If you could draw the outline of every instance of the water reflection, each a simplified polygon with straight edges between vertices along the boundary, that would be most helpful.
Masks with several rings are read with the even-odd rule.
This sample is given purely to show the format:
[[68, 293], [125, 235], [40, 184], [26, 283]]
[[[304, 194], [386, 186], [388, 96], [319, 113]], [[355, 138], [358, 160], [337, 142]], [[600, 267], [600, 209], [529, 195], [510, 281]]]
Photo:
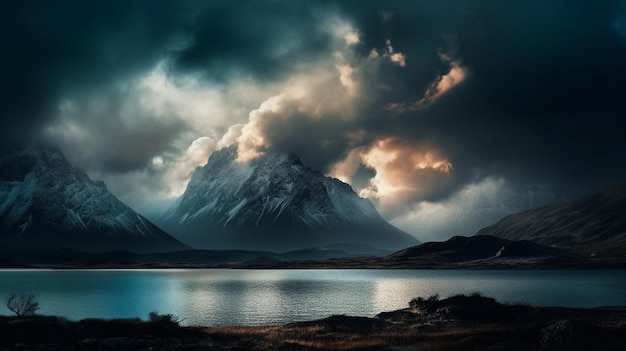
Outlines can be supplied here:
[[607, 305], [626, 305], [624, 271], [522, 271], [416, 270], [259, 270], [252, 271], [228, 270], [160, 270], [62, 271], [0, 271], [0, 299], [14, 292], [20, 294], [36, 294], [42, 306], [40, 313], [65, 316], [72, 319], [92, 317], [109, 318], [146, 318], [149, 312], [171, 313], [184, 318], [187, 325], [241, 325], [278, 324], [326, 317], [335, 314], [373, 316], [380, 312], [406, 307], [411, 299], [418, 296], [425, 297], [436, 294], [445, 297], [460, 293], [480, 292], [504, 302], [523, 302], [545, 305], [589, 307]]
[[214, 324], [257, 324], [261, 321], [272, 324], [306, 320], [313, 318], [323, 318], [333, 314], [355, 314], [355, 312], [370, 312], [373, 307], [367, 302], [372, 300], [376, 283], [370, 280], [357, 280], [349, 279], [344, 282], [333, 277], [326, 279], [315, 274], [308, 278], [288, 274], [285, 278], [272, 272], [258, 272], [262, 273], [248, 279], [233, 280], [214, 275], [209, 282], [203, 276], [188, 278], [180, 291], [179, 301], [186, 301], [176, 308], [183, 311], [191, 324], [211, 322]]

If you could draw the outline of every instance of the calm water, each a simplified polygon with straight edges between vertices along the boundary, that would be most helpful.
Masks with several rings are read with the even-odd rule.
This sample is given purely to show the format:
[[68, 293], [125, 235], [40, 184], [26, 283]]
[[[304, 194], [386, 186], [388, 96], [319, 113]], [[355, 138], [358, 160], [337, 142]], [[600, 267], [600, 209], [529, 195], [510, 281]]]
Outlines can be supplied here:
[[[407, 307], [411, 298], [436, 294], [445, 297], [461, 293], [479, 292], [503, 302], [520, 302], [542, 305], [588, 307], [615, 305], [626, 305], [626, 270], [556, 271], [486, 271], [456, 270], [101, 270], [61, 271], [39, 270], [0, 270], [0, 296], [2, 300], [11, 293], [36, 295], [41, 305], [40, 314], [59, 315], [75, 320], [89, 317], [118, 318], [146, 317], [149, 312], [172, 313], [185, 319], [184, 324], [219, 325], [248, 325], [275, 324], [321, 318], [334, 314], [373, 316], [377, 313]], [[10, 312], [1, 304], [0, 313], [7, 316]]]

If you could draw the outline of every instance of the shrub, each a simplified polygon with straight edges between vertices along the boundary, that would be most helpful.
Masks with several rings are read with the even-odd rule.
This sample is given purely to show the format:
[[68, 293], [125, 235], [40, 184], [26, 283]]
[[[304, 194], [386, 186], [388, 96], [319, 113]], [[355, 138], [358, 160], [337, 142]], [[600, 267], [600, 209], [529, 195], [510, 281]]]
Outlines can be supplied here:
[[424, 301], [424, 300], [422, 297], [418, 297], [413, 299], [409, 302], [409, 307], [413, 309], [417, 309]]
[[430, 296], [429, 296], [427, 300], [427, 301], [432, 302], [434, 302], [439, 301], [440, 297], [439, 294], [435, 294]]
[[35, 315], [35, 312], [40, 309], [40, 306], [34, 295], [30, 295], [28, 296], [22, 295], [18, 297], [16, 294], [11, 294], [6, 300], [5, 304], [8, 309], [14, 313], [19, 317], [31, 316]]
[[148, 317], [150, 322], [157, 325], [161, 326], [170, 327], [179, 326], [183, 319], [173, 314], [160, 314], [156, 311], [154, 311], [149, 313]]

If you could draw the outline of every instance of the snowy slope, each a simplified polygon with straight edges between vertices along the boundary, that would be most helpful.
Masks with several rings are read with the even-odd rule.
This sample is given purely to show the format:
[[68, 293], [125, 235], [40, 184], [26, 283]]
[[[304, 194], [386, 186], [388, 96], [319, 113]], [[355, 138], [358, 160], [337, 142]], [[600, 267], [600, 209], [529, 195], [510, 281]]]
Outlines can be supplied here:
[[183, 249], [186, 247], [122, 203], [108, 191], [104, 183], [91, 181], [84, 171], [72, 166], [57, 148], [51, 147], [34, 146], [26, 148], [4, 150], [0, 155], [0, 241], [5, 249], [9, 247], [46, 250], [66, 247], [89, 251], [120, 250], [138, 251], [171, 250]]
[[336, 243], [362, 243], [386, 249], [397, 249], [417, 244], [417, 240], [384, 221], [370, 202], [357, 196], [350, 186], [336, 179], [329, 178], [305, 166], [295, 155], [267, 154], [246, 164], [235, 163], [236, 147], [230, 147], [215, 152], [204, 167], [195, 170], [185, 192], [178, 203], [167, 211], [156, 223], [182, 241], [199, 248], [234, 248], [284, 250]]

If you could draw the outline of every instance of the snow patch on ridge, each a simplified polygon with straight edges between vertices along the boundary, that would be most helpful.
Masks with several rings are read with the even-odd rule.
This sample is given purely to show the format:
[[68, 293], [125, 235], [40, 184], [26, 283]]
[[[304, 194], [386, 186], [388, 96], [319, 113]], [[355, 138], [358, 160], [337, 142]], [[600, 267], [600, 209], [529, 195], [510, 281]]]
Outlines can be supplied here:
[[224, 224], [225, 225], [231, 221], [240, 211], [246, 204], [248, 200], [249, 199], [245, 198], [233, 208], [229, 211], [227, 213], [227, 217], [228, 217]]
[[67, 220], [75, 226], [77, 226], [81, 227], [86, 230], [88, 229], [87, 225], [85, 224], [79, 214], [78, 214], [72, 209], [68, 209], [67, 212]]

